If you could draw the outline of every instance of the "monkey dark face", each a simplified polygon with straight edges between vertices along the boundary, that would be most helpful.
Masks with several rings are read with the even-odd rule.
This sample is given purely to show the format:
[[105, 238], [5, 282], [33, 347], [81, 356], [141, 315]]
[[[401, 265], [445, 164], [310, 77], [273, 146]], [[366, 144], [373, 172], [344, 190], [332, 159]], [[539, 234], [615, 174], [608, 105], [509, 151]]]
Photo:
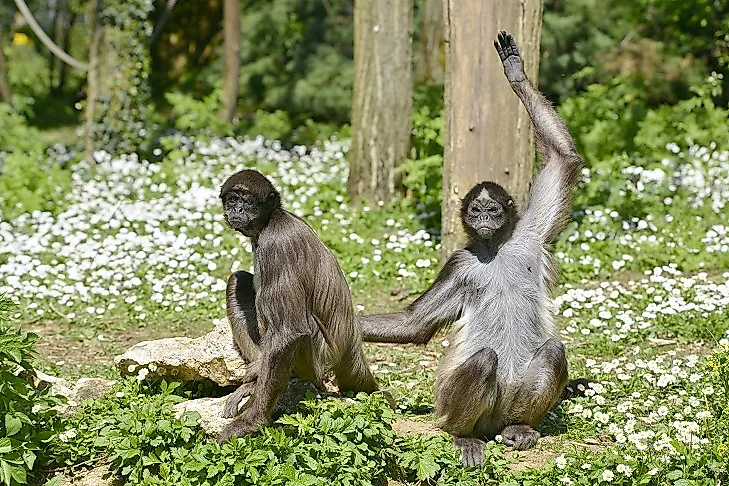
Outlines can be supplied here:
[[491, 182], [482, 182], [472, 188], [462, 201], [461, 208], [461, 219], [465, 230], [472, 239], [487, 242], [497, 236], [509, 236], [516, 222], [517, 212], [513, 198], [498, 184]]
[[268, 223], [274, 209], [280, 206], [280, 196], [268, 179], [257, 171], [251, 170], [243, 170], [233, 175], [223, 184], [220, 195], [223, 205], [225, 219], [233, 229], [249, 237], [256, 237]]

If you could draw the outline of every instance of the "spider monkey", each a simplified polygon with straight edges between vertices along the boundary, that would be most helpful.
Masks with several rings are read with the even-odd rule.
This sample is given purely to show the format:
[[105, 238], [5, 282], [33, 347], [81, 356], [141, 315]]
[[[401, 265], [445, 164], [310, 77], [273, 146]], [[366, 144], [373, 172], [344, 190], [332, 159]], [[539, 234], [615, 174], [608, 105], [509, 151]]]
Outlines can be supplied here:
[[558, 340], [549, 298], [557, 274], [550, 246], [568, 221], [571, 204], [571, 191], [577, 180], [582, 161], [564, 124], [550, 103], [527, 79], [517, 45], [510, 34], [501, 30], [494, 44], [503, 65], [505, 76], [529, 114], [538, 138], [538, 150], [546, 164], [534, 180], [526, 206], [519, 212], [513, 198], [498, 184], [489, 181], [476, 184], [462, 200], [460, 217], [468, 239], [466, 247], [453, 253], [432, 285], [405, 310], [397, 313], [358, 317], [366, 341], [426, 344], [440, 327], [453, 323], [447, 348], [439, 364], [436, 380], [436, 410], [441, 428], [454, 436], [454, 445], [460, 449], [464, 466], [483, 464], [483, 440], [501, 435], [504, 443], [516, 449], [529, 449], [540, 436], [534, 428], [561, 396], [567, 382], [567, 363], [563, 344]]
[[[369, 392], [378, 391], [378, 386], [366, 363], [361, 344], [361, 333], [355, 322], [351, 295], [343, 274], [333, 254], [304, 221], [281, 207], [279, 193], [265, 176], [254, 170], [242, 170], [229, 178], [222, 187], [221, 196], [226, 221], [235, 230], [250, 238], [253, 246], [255, 275], [240, 270], [229, 278], [227, 290], [227, 313], [236, 345], [251, 365], [243, 384], [227, 398], [223, 411], [223, 417], [237, 417], [220, 432], [219, 440], [253, 433], [268, 422], [272, 409], [292, 374], [321, 388], [328, 372], [333, 370], [339, 389]], [[240, 401], [250, 394], [250, 399], [239, 413]]]

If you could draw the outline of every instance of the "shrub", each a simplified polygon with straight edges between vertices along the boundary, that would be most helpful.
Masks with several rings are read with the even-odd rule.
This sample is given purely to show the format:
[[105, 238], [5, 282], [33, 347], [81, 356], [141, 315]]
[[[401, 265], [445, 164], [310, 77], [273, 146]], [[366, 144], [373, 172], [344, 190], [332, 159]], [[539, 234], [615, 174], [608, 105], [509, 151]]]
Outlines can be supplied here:
[[[60, 399], [52, 395], [50, 388], [39, 390], [33, 387], [26, 377], [34, 372], [30, 361], [33, 356], [33, 347], [38, 339], [36, 335], [13, 330], [4, 323], [11, 304], [6, 297], [0, 295], [0, 418], [0, 482], [9, 486], [27, 484], [36, 470], [47, 462], [47, 444], [54, 434], [58, 424], [56, 413], [52, 408], [61, 403]], [[16, 373], [21, 367], [23, 373]]]

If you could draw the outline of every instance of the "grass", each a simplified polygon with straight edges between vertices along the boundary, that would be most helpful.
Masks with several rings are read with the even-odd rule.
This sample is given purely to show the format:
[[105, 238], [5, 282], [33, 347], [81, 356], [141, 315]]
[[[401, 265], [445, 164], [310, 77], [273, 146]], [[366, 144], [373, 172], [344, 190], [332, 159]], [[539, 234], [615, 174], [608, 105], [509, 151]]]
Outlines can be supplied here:
[[[677, 151], [670, 146], [665, 153], [620, 169], [623, 175], [586, 172], [578, 192], [576, 220], [563, 234], [555, 248], [563, 275], [555, 292], [556, 321], [568, 350], [571, 376], [586, 376], [598, 383], [586, 396], [561, 403], [539, 427], [546, 436], [533, 451], [517, 454], [518, 467], [511, 463], [512, 454], [493, 442], [486, 470], [461, 477], [449, 443], [432, 432], [434, 370], [448, 340], [445, 330], [426, 346], [365, 345], [365, 350], [378, 381], [398, 399], [398, 413], [376, 425], [383, 413], [375, 403], [359, 397], [351, 410], [324, 400], [347, 420], [362, 421], [362, 434], [381, 434], [383, 443], [365, 454], [369, 481], [389, 480], [473, 484], [556, 484], [708, 484], [726, 480], [729, 387], [726, 366], [729, 294], [729, 243], [723, 215], [725, 200], [713, 196], [729, 192], [729, 152], [694, 147]], [[421, 223], [427, 219], [414, 203], [353, 210], [346, 201], [343, 183], [346, 177], [345, 146], [334, 141], [310, 150], [300, 147], [286, 152], [273, 141], [220, 139], [205, 142], [179, 136], [168, 141], [163, 163], [153, 166], [130, 157], [104, 160], [96, 169], [73, 166], [74, 185], [55, 211], [27, 213], [0, 223], [0, 289], [15, 301], [10, 322], [40, 334], [40, 367], [66, 377], [95, 376], [117, 377], [111, 359], [133, 343], [172, 335], [201, 336], [224, 311], [223, 285], [231, 271], [251, 268], [250, 244], [223, 225], [217, 188], [234, 170], [253, 166], [270, 176], [282, 193], [284, 205], [307, 220], [336, 255], [349, 282], [358, 313], [380, 312], [404, 307], [435, 278], [439, 265], [438, 231]], [[68, 427], [87, 431], [76, 440], [58, 443], [60, 461], [69, 467], [92, 458], [111, 457], [114, 469], [132, 482], [148, 482], [154, 445], [138, 445], [139, 463], [125, 460], [104, 433], [122, 436], [140, 424], [158, 420], [167, 397], [181, 394], [123, 382], [124, 399], [108, 398], [72, 419]], [[313, 432], [299, 422], [272, 427], [266, 443], [274, 457], [301, 457], [296, 438]], [[156, 432], [187, 453], [197, 450], [206, 469], [222, 453], [196, 432], [183, 441], [178, 433], [184, 424], [173, 422], [169, 431]], [[585, 196], [604, 186], [634, 203], [635, 216], [626, 203], [615, 209]], [[190, 462], [171, 460], [168, 482], [179, 473], [195, 484]], [[327, 456], [342, 450], [325, 448], [309, 455], [318, 466], [307, 474], [316, 479]], [[149, 404], [146, 415], [117, 419], [140, 403]], [[387, 429], [394, 420], [394, 429], [416, 434], [403, 443]], [[262, 439], [244, 439], [236, 447], [246, 448]], [[400, 473], [387, 470], [393, 462], [404, 465]], [[353, 436], [341, 446], [363, 443]], [[293, 435], [275, 435], [290, 426]]]

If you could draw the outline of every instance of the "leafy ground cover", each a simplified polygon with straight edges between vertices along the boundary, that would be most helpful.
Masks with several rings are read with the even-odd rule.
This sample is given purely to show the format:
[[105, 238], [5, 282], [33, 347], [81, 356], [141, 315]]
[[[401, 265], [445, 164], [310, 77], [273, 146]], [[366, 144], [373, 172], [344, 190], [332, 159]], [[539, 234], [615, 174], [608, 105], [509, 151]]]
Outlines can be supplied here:
[[[49, 419], [50, 436], [34, 440], [43, 464], [60, 469], [103, 462], [132, 484], [383, 484], [388, 481], [432, 484], [647, 484], [706, 485], [726, 482], [729, 465], [729, 313], [729, 233], [725, 207], [729, 191], [729, 152], [720, 148], [670, 144], [660, 153], [638, 159], [618, 157], [584, 170], [577, 194], [575, 219], [555, 246], [562, 274], [554, 303], [562, 336], [568, 348], [571, 374], [596, 380], [586, 397], [561, 402], [539, 427], [546, 436], [535, 451], [515, 455], [496, 442], [490, 443], [485, 469], [462, 471], [447, 438], [432, 431], [433, 371], [448, 338], [442, 333], [427, 346], [365, 346], [377, 379], [398, 398], [398, 411], [391, 413], [380, 396], [306, 401], [297, 415], [285, 416], [257, 437], [216, 445], [195, 428], [196, 416], [171, 417], [171, 405], [184, 398], [226, 391], [124, 380], [107, 398], [88, 404], [70, 419]], [[282, 193], [285, 206], [306, 219], [336, 255], [349, 281], [358, 312], [386, 311], [403, 306], [432, 281], [439, 267], [439, 235], [425, 206], [407, 203], [353, 210], [345, 195], [347, 142], [333, 140], [313, 147], [297, 146], [285, 151], [275, 140], [222, 138], [206, 140], [177, 136], [165, 141], [166, 152], [158, 165], [140, 161], [135, 155], [113, 158], [101, 152], [97, 168], [78, 163], [62, 174], [64, 190], [39, 209], [0, 193], [0, 288], [14, 303], [7, 315], [11, 324], [41, 335], [35, 366], [66, 376], [116, 376], [111, 359], [131, 343], [169, 335], [201, 335], [225, 312], [223, 290], [229, 272], [251, 267], [250, 244], [224, 226], [218, 195], [220, 184], [235, 170], [252, 166], [269, 175]], [[7, 418], [0, 439], [21, 434]], [[0, 461], [7, 461], [4, 441], [0, 443]], [[8, 368], [19, 357], [2, 357]], [[7, 483], [22, 483], [15, 475]]]

